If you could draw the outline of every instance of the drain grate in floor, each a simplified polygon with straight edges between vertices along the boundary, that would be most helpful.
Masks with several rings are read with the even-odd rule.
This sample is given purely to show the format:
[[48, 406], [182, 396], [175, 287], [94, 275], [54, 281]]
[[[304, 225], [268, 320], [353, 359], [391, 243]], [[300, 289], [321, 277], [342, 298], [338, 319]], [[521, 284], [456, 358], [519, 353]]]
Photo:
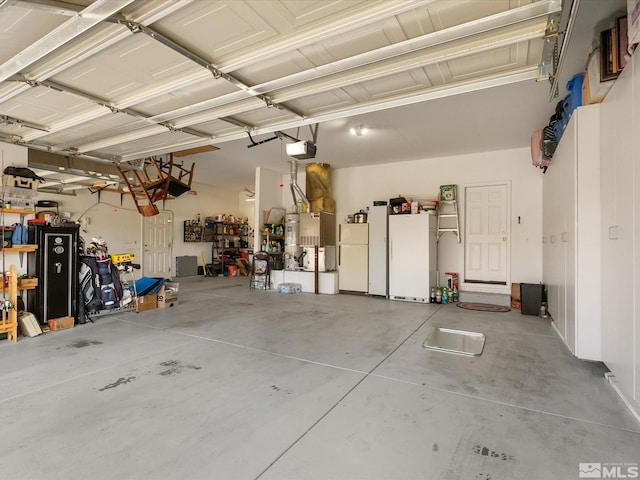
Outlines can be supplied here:
[[433, 350], [469, 356], [477, 356], [481, 354], [483, 350], [485, 341], [485, 335], [480, 333], [449, 329], [447, 328], [436, 328], [423, 344], [423, 347]]

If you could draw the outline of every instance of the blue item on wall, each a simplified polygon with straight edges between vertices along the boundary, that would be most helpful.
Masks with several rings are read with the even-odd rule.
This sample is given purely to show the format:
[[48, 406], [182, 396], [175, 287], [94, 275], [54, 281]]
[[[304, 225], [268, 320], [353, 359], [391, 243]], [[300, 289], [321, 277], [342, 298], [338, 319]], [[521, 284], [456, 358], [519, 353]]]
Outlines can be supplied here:
[[570, 101], [568, 106], [570, 114], [578, 107], [582, 105], [582, 90], [584, 77], [584, 73], [578, 73], [571, 78], [567, 83], [566, 87], [569, 92]]
[[553, 125], [553, 129], [555, 136], [558, 142], [561, 139], [564, 131], [564, 126], [562, 120], [557, 120]]

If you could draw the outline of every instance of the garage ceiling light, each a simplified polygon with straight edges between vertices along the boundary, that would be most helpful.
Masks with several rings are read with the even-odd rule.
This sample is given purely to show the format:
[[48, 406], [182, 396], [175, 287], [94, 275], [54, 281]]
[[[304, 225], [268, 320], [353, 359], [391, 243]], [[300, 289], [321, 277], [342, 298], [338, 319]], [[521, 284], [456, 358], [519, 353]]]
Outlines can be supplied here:
[[364, 127], [361, 125], [355, 125], [357, 126], [351, 128], [350, 131], [351, 134], [357, 136], [362, 136], [368, 134], [368, 128]]

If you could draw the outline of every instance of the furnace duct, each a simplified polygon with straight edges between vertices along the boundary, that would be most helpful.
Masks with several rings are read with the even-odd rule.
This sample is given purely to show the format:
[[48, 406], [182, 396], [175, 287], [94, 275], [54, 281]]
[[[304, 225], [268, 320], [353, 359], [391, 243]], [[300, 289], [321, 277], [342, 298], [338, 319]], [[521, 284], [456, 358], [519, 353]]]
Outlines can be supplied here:
[[[305, 203], [306, 211], [309, 211], [310, 207], [309, 201], [298, 184], [297, 182], [298, 166], [298, 161], [294, 159], [289, 161], [290, 165], [290, 187], [294, 203], [294, 213], [299, 213], [300, 209], [299, 206], [299, 202]], [[296, 196], [296, 193], [299, 197], [299, 200]]]

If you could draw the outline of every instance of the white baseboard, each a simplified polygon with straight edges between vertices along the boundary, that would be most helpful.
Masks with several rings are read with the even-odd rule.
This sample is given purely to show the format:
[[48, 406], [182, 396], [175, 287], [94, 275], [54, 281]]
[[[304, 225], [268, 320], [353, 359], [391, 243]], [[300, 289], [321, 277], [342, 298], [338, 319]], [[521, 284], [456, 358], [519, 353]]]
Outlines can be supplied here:
[[511, 295], [511, 287], [506, 285], [479, 284], [475, 283], [461, 283], [458, 290], [469, 292], [478, 293], [501, 294]]
[[620, 397], [633, 415], [640, 424], [640, 409], [635, 403], [628, 399], [625, 395], [620, 389], [616, 383], [615, 379], [615, 375], [611, 372], [605, 373], [605, 377], [609, 383]]

